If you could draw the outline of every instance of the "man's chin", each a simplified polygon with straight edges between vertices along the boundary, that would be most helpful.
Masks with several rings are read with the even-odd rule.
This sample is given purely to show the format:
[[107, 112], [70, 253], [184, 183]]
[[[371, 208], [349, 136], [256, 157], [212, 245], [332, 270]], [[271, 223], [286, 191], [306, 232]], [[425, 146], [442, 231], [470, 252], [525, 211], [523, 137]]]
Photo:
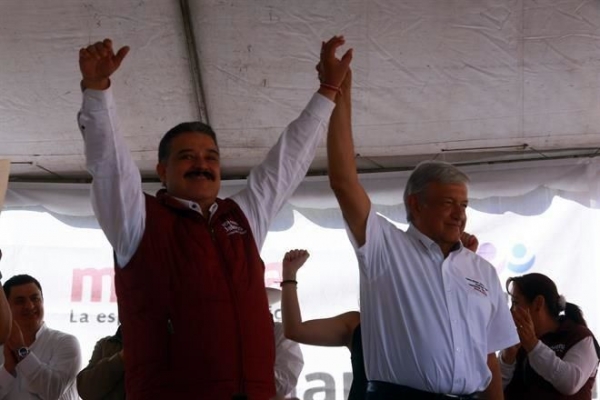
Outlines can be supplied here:
[[29, 329], [33, 329], [38, 328], [41, 326], [42, 322], [40, 319], [36, 318], [23, 318], [25, 319], [17, 320], [17, 322], [21, 328]]
[[201, 191], [191, 191], [185, 193], [180, 196], [175, 197], [180, 197], [186, 200], [195, 202], [199, 204], [208, 203], [215, 203], [217, 195], [212, 191], [209, 193]]

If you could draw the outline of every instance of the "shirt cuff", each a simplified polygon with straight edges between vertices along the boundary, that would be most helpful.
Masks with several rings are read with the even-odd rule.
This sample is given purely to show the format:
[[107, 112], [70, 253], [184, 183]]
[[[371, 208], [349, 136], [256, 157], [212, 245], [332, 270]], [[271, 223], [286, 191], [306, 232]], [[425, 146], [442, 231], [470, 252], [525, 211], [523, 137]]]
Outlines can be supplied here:
[[319, 93], [315, 93], [307, 105], [305, 109], [308, 112], [316, 116], [318, 119], [327, 121], [328, 122], [335, 107], [335, 103], [329, 99]]
[[18, 373], [20, 372], [27, 376], [31, 375], [37, 371], [41, 364], [40, 360], [37, 357], [34, 353], [30, 351], [28, 355], [16, 365], [16, 369]]
[[114, 103], [112, 89], [110, 87], [105, 90], [101, 90], [85, 89], [83, 92], [83, 97], [82, 110], [91, 111], [107, 110], [112, 107]]
[[15, 380], [17, 378], [10, 373], [3, 367], [1, 368], [0, 369], [0, 384], [6, 383], [7, 382], [11, 382]]

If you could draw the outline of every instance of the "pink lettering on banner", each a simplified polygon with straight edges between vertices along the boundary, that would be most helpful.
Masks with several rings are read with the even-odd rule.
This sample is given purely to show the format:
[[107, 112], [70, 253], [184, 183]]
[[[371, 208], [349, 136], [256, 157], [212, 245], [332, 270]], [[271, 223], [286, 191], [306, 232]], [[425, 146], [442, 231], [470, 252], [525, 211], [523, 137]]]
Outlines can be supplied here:
[[[108, 283], [110, 291], [110, 302], [116, 302], [117, 300], [114, 284], [114, 268], [108, 268], [96, 269], [94, 268], [87, 268], [83, 269], [74, 269], [73, 274], [71, 296], [71, 302], [83, 302], [83, 290], [86, 280], [91, 285], [90, 298], [84, 301], [97, 302], [101, 302], [105, 287]], [[102, 279], [107, 276], [110, 279]]]
[[273, 263], [269, 263], [265, 264], [265, 273], [264, 277], [265, 281], [265, 287], [273, 287], [278, 286], [282, 279], [282, 266], [281, 262], [275, 262]]

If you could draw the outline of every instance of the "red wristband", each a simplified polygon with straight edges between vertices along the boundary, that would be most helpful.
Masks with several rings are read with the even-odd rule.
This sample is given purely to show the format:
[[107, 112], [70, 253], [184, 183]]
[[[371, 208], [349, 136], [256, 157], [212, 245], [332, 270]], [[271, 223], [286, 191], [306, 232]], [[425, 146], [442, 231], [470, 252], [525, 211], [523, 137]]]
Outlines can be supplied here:
[[340, 94], [342, 93], [341, 88], [336, 86], [325, 83], [321, 83], [320, 86], [321, 88], [328, 89], [334, 91], [335, 91]]

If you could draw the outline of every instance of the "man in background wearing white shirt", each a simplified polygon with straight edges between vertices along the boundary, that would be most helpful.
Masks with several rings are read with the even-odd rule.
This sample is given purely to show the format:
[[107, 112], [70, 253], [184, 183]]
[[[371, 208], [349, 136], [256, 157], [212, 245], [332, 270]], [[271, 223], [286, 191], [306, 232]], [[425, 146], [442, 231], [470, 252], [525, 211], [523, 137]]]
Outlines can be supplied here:
[[5, 282], [3, 287], [10, 306], [13, 318], [11, 333], [2, 350], [2, 368], [0, 368], [0, 399], [5, 400], [52, 399], [65, 400], [79, 400], [74, 382], [81, 364], [81, 356], [79, 342], [74, 336], [47, 327], [44, 322], [44, 301], [41, 285], [36, 279], [28, 275], [16, 275]]

